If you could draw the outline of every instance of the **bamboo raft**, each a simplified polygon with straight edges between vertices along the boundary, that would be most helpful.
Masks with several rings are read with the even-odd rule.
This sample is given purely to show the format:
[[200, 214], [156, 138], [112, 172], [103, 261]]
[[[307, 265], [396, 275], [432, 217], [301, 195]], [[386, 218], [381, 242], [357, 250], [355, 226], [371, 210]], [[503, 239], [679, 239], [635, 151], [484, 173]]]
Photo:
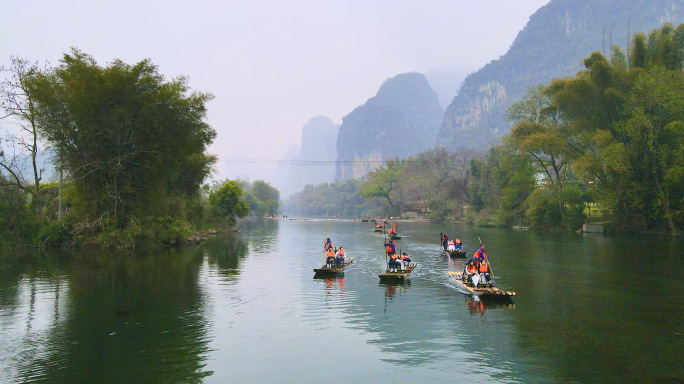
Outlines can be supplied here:
[[383, 232], [383, 229], [379, 228], [381, 229], [376, 228], [374, 231], [374, 232], [379, 233]]
[[447, 254], [451, 257], [458, 257], [462, 258], [466, 257], [467, 254], [468, 253], [462, 250], [455, 250], [453, 251], [443, 250], [443, 253]]
[[390, 281], [402, 281], [406, 279], [410, 274], [417, 266], [417, 263], [411, 262], [405, 267], [403, 271], [399, 270], [396, 272], [391, 272], [389, 268], [382, 274], [378, 275], [381, 280]]
[[328, 267], [324, 265], [319, 268], [314, 268], [313, 271], [317, 274], [335, 274], [343, 272], [343, 270], [351, 264], [353, 263], [353, 258], [346, 258], [342, 266], [338, 267]]
[[403, 238], [400, 236], [394, 236], [394, 235], [390, 237], [393, 240], [400, 240]]
[[360, 221], [365, 222], [369, 222], [369, 219], [363, 219]]
[[463, 272], [459, 272], [449, 271], [448, 274], [459, 286], [463, 288], [470, 293], [478, 295], [481, 298], [487, 298], [510, 299], [517, 294], [513, 291], [503, 291], [497, 288], [491, 284], [479, 284], [477, 288], [474, 287], [473, 283], [469, 282], [464, 282], [462, 279]]

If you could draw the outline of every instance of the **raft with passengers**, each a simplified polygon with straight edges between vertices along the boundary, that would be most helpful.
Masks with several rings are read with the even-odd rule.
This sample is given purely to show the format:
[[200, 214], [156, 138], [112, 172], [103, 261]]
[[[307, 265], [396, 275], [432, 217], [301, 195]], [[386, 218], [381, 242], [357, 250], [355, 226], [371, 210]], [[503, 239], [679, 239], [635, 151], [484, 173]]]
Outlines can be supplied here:
[[353, 258], [346, 258], [346, 252], [343, 247], [339, 247], [339, 249], [335, 249], [333, 244], [329, 237], [324, 244], [325, 262], [320, 268], [314, 268], [313, 270], [316, 275], [327, 274], [335, 274], [342, 273], [344, 269], [353, 263]]
[[462, 242], [457, 236], [455, 240], [450, 240], [446, 233], [440, 233], [440, 238], [442, 250], [443, 253], [449, 255], [450, 257], [454, 257], [465, 258], [467, 254], [466, 251], [462, 250]]
[[401, 236], [398, 235], [397, 228], [397, 224], [395, 223], [388, 229], [388, 233], [387, 234], [390, 239], [394, 240], [398, 240], [402, 239]]
[[466, 264], [462, 272], [449, 271], [448, 273], [451, 279], [459, 286], [468, 292], [484, 299], [500, 299], [509, 300], [515, 295], [515, 291], [505, 291], [495, 287], [491, 280], [493, 272], [485, 251], [485, 247], [482, 243], [480, 247], [475, 253], [473, 259]]
[[390, 238], [385, 244], [385, 249], [387, 265], [386, 271], [378, 276], [383, 281], [403, 281], [408, 278], [412, 271], [417, 267], [417, 263], [412, 261], [405, 251], [401, 256], [396, 251], [396, 243]]

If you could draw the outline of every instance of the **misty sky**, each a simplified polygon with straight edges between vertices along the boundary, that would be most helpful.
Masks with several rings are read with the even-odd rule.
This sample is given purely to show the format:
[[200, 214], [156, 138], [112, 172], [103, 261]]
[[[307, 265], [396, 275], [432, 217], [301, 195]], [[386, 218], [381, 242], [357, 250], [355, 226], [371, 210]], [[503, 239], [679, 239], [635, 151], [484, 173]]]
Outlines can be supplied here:
[[[326, 115], [338, 124], [342, 117], [373, 95], [384, 80], [399, 73], [447, 67], [455, 73], [471, 72], [503, 54], [531, 15], [549, 0], [500, 0], [404, 1], [398, 0], [282, 1], [115, 1], [103, 2], [90, 0], [44, 1], [5, 1], [1, 8], [5, 17], [0, 24], [0, 63], [7, 65], [11, 54], [56, 64], [63, 53], [74, 46], [93, 56], [103, 65], [116, 57], [130, 63], [149, 57], [166, 76], [188, 75], [193, 89], [211, 92], [216, 97], [209, 105], [209, 121], [219, 134], [210, 151], [224, 158], [240, 153], [256, 158], [279, 158], [291, 143], [299, 144], [301, 127], [313, 116]], [[220, 164], [216, 167], [223, 173], [225, 166]]]

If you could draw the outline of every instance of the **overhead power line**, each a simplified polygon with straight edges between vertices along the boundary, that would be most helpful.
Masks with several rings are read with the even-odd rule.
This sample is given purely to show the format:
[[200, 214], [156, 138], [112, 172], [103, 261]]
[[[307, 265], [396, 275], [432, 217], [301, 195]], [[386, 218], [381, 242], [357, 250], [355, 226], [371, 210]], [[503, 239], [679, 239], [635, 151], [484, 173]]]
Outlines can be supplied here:
[[277, 165], [281, 164], [286, 165], [354, 165], [358, 164], [371, 165], [385, 165], [385, 160], [360, 160], [356, 161], [320, 160], [283, 159], [279, 160], [273, 159], [259, 159], [237, 158], [219, 158], [222, 162], [234, 164], [258, 164]]
[[[330, 166], [339, 165], [357, 165], [380, 166], [384, 166], [388, 160], [314, 160], [292, 159], [264, 159], [236, 158], [231, 157], [229, 158], [219, 158], [220, 161], [225, 163], [232, 164], [282, 165]], [[423, 164], [427, 161], [415, 160], [403, 160], [403, 163], [409, 165]], [[460, 161], [449, 159], [448, 160], [439, 162], [451, 164], [460, 163]]]

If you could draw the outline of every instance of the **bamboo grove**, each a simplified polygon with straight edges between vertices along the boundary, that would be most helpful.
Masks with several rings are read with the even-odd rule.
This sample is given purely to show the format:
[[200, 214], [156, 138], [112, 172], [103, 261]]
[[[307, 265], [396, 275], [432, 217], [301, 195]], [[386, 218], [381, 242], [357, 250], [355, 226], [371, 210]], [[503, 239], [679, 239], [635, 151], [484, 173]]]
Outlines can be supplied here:
[[[278, 192], [266, 183], [240, 184], [236, 181], [205, 185], [216, 158], [206, 152], [217, 133], [206, 123], [206, 103], [213, 97], [209, 94], [190, 90], [186, 77], [165, 79], [148, 59], [132, 65], [116, 60], [105, 66], [99, 66], [91, 56], [74, 49], [63, 56], [58, 66], [41, 68], [16, 57], [5, 71], [9, 75], [2, 85], [1, 94], [5, 116], [0, 155], [0, 219], [4, 223], [0, 232], [0, 245], [29, 244], [44, 246], [52, 244], [134, 247], [148, 243], [172, 245], [197, 230], [224, 227], [250, 212], [247, 197], [259, 211], [277, 211]], [[49, 154], [59, 176], [48, 182], [43, 177], [47, 161], [40, 161], [41, 154]], [[251, 188], [255, 191], [243, 195], [243, 188]]]

